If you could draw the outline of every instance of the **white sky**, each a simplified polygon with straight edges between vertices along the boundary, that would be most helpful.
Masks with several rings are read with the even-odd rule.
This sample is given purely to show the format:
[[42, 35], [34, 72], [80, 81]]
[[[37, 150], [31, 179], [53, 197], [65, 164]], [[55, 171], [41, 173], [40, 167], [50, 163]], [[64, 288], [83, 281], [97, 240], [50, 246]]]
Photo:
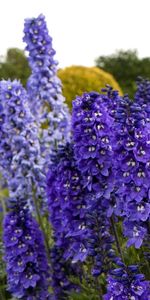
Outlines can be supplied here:
[[68, 66], [74, 64], [89, 66], [94, 65], [94, 59], [100, 55], [111, 54], [117, 49], [137, 49], [140, 57], [150, 56], [150, 0], [0, 0], [0, 55], [6, 54], [6, 48], [14, 47], [25, 48], [22, 41], [24, 18], [36, 17], [42, 12], [46, 17], [50, 35], [53, 37], [53, 46], [57, 53], [56, 58], [58, 59], [60, 67]]

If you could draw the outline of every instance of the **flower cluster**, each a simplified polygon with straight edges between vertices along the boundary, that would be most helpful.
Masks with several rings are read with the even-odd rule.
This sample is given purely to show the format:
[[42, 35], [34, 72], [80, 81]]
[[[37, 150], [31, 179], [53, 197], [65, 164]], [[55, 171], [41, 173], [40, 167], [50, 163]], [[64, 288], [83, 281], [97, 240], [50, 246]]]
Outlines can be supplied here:
[[116, 110], [114, 130], [115, 134], [114, 143], [114, 158], [116, 169], [116, 183], [118, 187], [119, 201], [118, 205], [121, 207], [120, 211], [120, 215], [124, 215], [124, 230], [125, 234], [128, 238], [128, 246], [134, 244], [136, 248], [140, 247], [147, 232], [147, 221], [149, 218], [150, 213], [149, 190], [150, 185], [149, 182], [149, 163], [150, 159], [149, 130], [149, 126], [146, 120], [147, 115], [144, 109], [136, 102], [134, 103], [125, 96], [118, 104]]
[[101, 89], [101, 91], [104, 93], [101, 95], [103, 104], [107, 110], [110, 116], [114, 119], [115, 112], [117, 104], [121, 99], [121, 97], [118, 92], [119, 91], [113, 90], [113, 89], [110, 85], [106, 84], [106, 87]]
[[150, 81], [139, 77], [137, 81], [137, 89], [134, 97], [134, 101], [140, 105], [144, 110], [146, 112], [146, 116], [145, 120], [149, 125], [150, 121]]
[[[59, 240], [61, 237], [61, 233], [66, 233], [68, 238], [71, 237], [71, 245], [76, 239], [79, 235], [82, 242], [82, 236], [86, 233], [84, 229], [85, 225], [85, 195], [82, 184], [82, 178], [80, 172], [77, 168], [76, 163], [74, 157], [72, 144], [67, 143], [65, 147], [61, 147], [54, 162], [49, 171], [48, 176], [48, 200], [50, 213], [52, 224], [54, 224], [55, 230], [59, 233]], [[69, 257], [73, 257], [77, 252], [77, 244], [73, 252], [73, 244], [71, 253], [65, 255]], [[52, 183], [54, 180], [54, 188]], [[78, 239], [79, 247], [80, 249], [80, 244]], [[58, 224], [56, 224], [56, 219]]]
[[111, 202], [111, 194], [114, 188], [114, 175], [112, 169], [112, 150], [111, 141], [112, 137], [111, 128], [113, 121], [108, 112], [108, 107], [103, 106], [103, 95], [94, 92], [86, 93], [81, 97], [77, 97], [73, 102], [73, 114], [72, 121], [75, 157], [77, 162], [78, 167], [82, 174], [84, 187], [86, 190], [86, 195], [85, 199], [86, 203], [86, 222], [87, 232], [85, 240], [86, 240], [86, 247], [88, 255], [92, 257], [94, 261], [94, 265], [91, 273], [95, 276], [100, 275], [105, 269], [109, 259], [112, 259], [114, 254], [111, 246], [113, 241], [113, 239], [110, 233], [110, 221], [108, 218], [108, 214], [110, 210]]
[[134, 98], [135, 101], [142, 105], [149, 105], [150, 99], [150, 81], [142, 78], [140, 77], [138, 77], [137, 82], [137, 88]]
[[32, 73], [28, 80], [27, 89], [29, 96], [31, 110], [36, 116], [40, 123], [42, 127], [41, 134], [41, 141], [43, 156], [45, 157], [50, 154], [50, 151], [65, 140], [69, 139], [70, 131], [70, 127], [69, 125], [70, 121], [69, 112], [67, 106], [64, 102], [62, 94], [61, 82], [57, 76], [57, 63], [54, 59], [55, 52], [52, 46], [52, 39], [49, 35], [44, 15], [40, 15], [36, 18], [30, 19], [25, 20], [24, 33], [24, 40], [27, 44], [26, 49], [29, 53], [29, 62], [32, 72]]
[[1, 81], [0, 86], [0, 96], [1, 114], [2, 118], [0, 135], [1, 133], [0, 146], [0, 155], [1, 159], [0, 164], [3, 176], [5, 177], [9, 185], [10, 197], [16, 201], [20, 197], [25, 197], [29, 202], [33, 201], [33, 184], [36, 188], [36, 195], [45, 198], [45, 176], [42, 171], [43, 162], [40, 156], [40, 147], [37, 135], [37, 129], [34, 118], [31, 113], [28, 106], [28, 98], [26, 92], [18, 81]]
[[85, 210], [84, 191], [82, 191], [81, 179], [81, 175], [76, 166], [76, 163], [73, 154], [73, 149], [72, 144], [67, 143], [65, 147], [61, 147], [50, 166], [50, 169], [47, 176], [47, 186], [48, 204], [50, 216], [50, 220], [53, 227], [55, 244], [52, 250], [52, 258], [53, 272], [52, 276], [53, 280], [52, 282], [55, 294], [58, 298], [65, 293], [67, 287], [69, 291], [73, 286], [68, 280], [68, 276], [76, 272], [76, 266], [71, 262], [77, 260], [77, 257], [83, 260], [85, 255], [84, 251], [84, 245], [83, 243], [86, 232], [84, 228], [85, 226]]
[[127, 267], [126, 266], [122, 264], [123, 265], [119, 268], [114, 270], [111, 275], [108, 276], [108, 282], [107, 293], [108, 294], [104, 295], [104, 300], [149, 300], [150, 298], [150, 284], [149, 282], [144, 280], [144, 275], [142, 274], [138, 274], [138, 268], [136, 265], [132, 265]]
[[48, 288], [48, 280], [49, 276], [48, 272], [47, 261], [44, 244], [43, 237], [38, 225], [36, 221], [32, 217], [29, 211], [25, 205], [25, 203], [20, 204], [16, 204], [15, 210], [12, 211], [7, 214], [4, 221], [4, 232], [5, 254], [5, 259], [7, 267], [8, 281], [8, 287], [9, 289], [15, 297], [28, 300], [39, 299], [49, 299]]
[[64, 245], [61, 240], [61, 246], [56, 244], [52, 247], [51, 252], [51, 265], [52, 269], [51, 280], [51, 285], [53, 289], [53, 294], [52, 299], [57, 300], [64, 300], [68, 298], [69, 293], [74, 290], [78, 290], [78, 286], [71, 282], [70, 277], [79, 277], [81, 272], [79, 267], [73, 264], [72, 264], [70, 260], [66, 261], [64, 257], [64, 253], [66, 244], [65, 241], [65, 237], [64, 240]]
[[94, 194], [96, 198], [104, 197], [109, 199], [111, 191], [113, 190], [113, 177], [111, 166], [112, 153], [111, 138], [111, 129], [112, 119], [109, 115], [105, 107], [102, 103], [102, 98], [100, 94], [93, 92], [89, 93], [86, 93], [82, 96], [76, 98], [73, 102], [73, 113], [72, 119], [73, 137], [75, 145], [74, 147], [75, 155], [79, 169], [80, 169], [84, 177], [85, 181], [84, 183], [88, 190]]
[[[1, 81], [0, 86], [0, 103], [2, 108], [3, 118], [1, 125], [1, 133], [4, 139], [0, 141], [1, 170], [9, 189], [9, 210], [4, 219], [4, 236], [5, 256], [7, 268], [7, 273], [9, 289], [17, 298], [28, 299], [39, 299], [43, 298], [48, 299], [48, 266], [42, 233], [39, 228], [37, 223], [32, 216], [29, 210], [28, 205], [33, 202], [33, 197], [38, 197], [39, 193], [45, 196], [44, 188], [45, 186], [45, 177], [42, 173], [40, 163], [40, 153], [39, 142], [37, 138], [37, 131], [33, 117], [28, 107], [28, 99], [25, 91], [18, 81]], [[4, 152], [9, 159], [7, 161], [7, 170], [5, 163], [6, 157], [2, 157]]]

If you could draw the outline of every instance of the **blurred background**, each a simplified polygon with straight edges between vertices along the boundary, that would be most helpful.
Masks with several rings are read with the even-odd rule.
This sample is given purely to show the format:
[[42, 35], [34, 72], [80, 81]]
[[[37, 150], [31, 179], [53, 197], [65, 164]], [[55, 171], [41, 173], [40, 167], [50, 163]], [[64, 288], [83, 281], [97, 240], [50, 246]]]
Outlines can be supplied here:
[[7, 79], [20, 78], [24, 86], [30, 73], [22, 39], [24, 22], [24, 18], [37, 17], [41, 12], [45, 15], [50, 34], [53, 38], [53, 46], [56, 51], [56, 58], [59, 62], [59, 70], [58, 74], [62, 81], [63, 85], [63, 91], [69, 105], [71, 108], [71, 101], [76, 95], [89, 90], [99, 90], [107, 83], [111, 85], [122, 93], [128, 93], [132, 98], [136, 88], [136, 80], [137, 76], [141, 76], [150, 79], [150, 50], [149, 35], [150, 21], [149, 14], [150, 4], [149, 0], [138, 1], [132, 0], [121, 1], [117, 0], [75, 0], [28, 0], [24, 1], [16, 0], [6, 0], [1, 2], [0, 17], [0, 79]]

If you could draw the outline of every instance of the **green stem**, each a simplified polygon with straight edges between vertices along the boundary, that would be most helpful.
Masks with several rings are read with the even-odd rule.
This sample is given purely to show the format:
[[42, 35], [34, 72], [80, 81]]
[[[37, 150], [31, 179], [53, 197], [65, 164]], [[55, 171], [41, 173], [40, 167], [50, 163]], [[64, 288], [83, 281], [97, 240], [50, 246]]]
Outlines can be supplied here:
[[101, 285], [99, 285], [98, 278], [95, 278], [96, 288], [99, 295], [99, 300], [102, 300], [102, 294], [103, 296]]
[[0, 299], [2, 300], [6, 300], [6, 299], [3, 294], [3, 292], [0, 292]]
[[112, 216], [110, 220], [111, 220], [112, 229], [114, 234], [116, 244], [118, 252], [119, 253], [123, 263], [125, 264], [123, 255], [119, 240], [118, 234], [115, 224], [113, 216]]
[[[102, 286], [101, 285], [98, 280], [98, 278], [96, 278], [95, 281], [96, 285], [96, 289], [98, 292], [99, 296], [99, 300], [102, 300], [103, 298]], [[95, 222], [96, 220], [97, 231], [98, 235], [99, 243], [101, 243], [101, 237], [99, 233], [99, 222], [97, 218], [96, 218]], [[103, 253], [102, 254], [103, 256]]]
[[[147, 262], [147, 259], [145, 257], [144, 253], [143, 253], [144, 259], [148, 270], [149, 276], [150, 274], [150, 264], [148, 260]], [[143, 250], [141, 251], [143, 252]]]
[[3, 216], [5, 216], [7, 212], [6, 207], [6, 205], [3, 197], [1, 196], [0, 195], [0, 199], [2, 206], [3, 212]]
[[50, 251], [49, 244], [45, 230], [41, 216], [38, 204], [36, 200], [35, 194], [35, 190], [33, 186], [33, 195], [34, 203], [36, 211], [37, 218], [40, 226], [43, 233], [45, 244], [47, 252], [47, 255], [50, 263]]

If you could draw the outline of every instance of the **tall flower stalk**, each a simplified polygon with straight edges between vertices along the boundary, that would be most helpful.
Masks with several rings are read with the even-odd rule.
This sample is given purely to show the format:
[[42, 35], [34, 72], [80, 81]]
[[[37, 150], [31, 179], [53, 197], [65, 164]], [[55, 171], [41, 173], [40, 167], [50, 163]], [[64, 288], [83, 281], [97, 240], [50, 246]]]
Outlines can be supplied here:
[[150, 159], [149, 135], [150, 137], [149, 125], [146, 120], [147, 114], [145, 110], [138, 103], [134, 103], [125, 96], [118, 104], [116, 111], [114, 131], [115, 131], [114, 148], [114, 159], [117, 172], [116, 175], [116, 182], [118, 187], [119, 201], [117, 205], [121, 206], [120, 215], [124, 216], [124, 232], [126, 237], [128, 237], [128, 246], [133, 245], [138, 249], [142, 245], [143, 241], [147, 236], [148, 230], [148, 225], [150, 213], [149, 190], [149, 163]]
[[42, 173], [39, 158], [39, 145], [37, 137], [37, 131], [33, 117], [28, 107], [28, 101], [26, 93], [18, 81], [2, 81], [0, 84], [0, 102], [2, 115], [1, 130], [1, 134], [4, 138], [0, 140], [1, 168], [4, 178], [7, 180], [9, 192], [9, 211], [5, 217], [3, 226], [4, 230], [5, 259], [7, 268], [8, 285], [9, 289], [15, 297], [30, 300], [43, 298], [48, 299], [49, 295], [48, 290], [48, 265], [44, 243], [43, 235], [36, 220], [32, 216], [29, 207], [33, 200], [33, 185], [36, 186], [36, 197], [38, 197], [39, 193], [45, 195], [44, 189], [45, 185], [44, 181], [45, 177]]
[[47, 186], [48, 204], [50, 216], [50, 220], [53, 228], [54, 245], [51, 252], [52, 270], [52, 285], [56, 299], [66, 299], [68, 290], [69, 291], [76, 288], [74, 284], [71, 283], [70, 278], [72, 276], [80, 276], [80, 268], [75, 263], [79, 258], [82, 262], [86, 254], [84, 251], [85, 249], [83, 241], [83, 238], [86, 233], [85, 226], [85, 208], [84, 191], [82, 190], [81, 175], [76, 165], [74, 157], [72, 144], [68, 143], [65, 146], [61, 147], [53, 159], [47, 177]]
[[8, 289], [16, 298], [20, 299], [28, 299], [26, 300], [35, 299], [49, 299], [48, 286], [48, 281], [49, 275], [48, 270], [48, 266], [43, 236], [41, 231], [36, 220], [32, 216], [29, 210], [23, 202], [23, 199], [20, 199], [20, 203], [16, 203], [11, 210], [5, 217], [3, 226], [4, 228], [4, 236], [3, 236], [5, 248], [5, 258], [7, 274]]
[[29, 53], [29, 64], [31, 68], [31, 75], [28, 80], [27, 84], [27, 88], [31, 110], [36, 117], [39, 123], [40, 129], [40, 140], [42, 152], [44, 157], [47, 157], [47, 162], [50, 157], [51, 153], [56, 149], [58, 145], [63, 143], [69, 139], [70, 133], [70, 119], [69, 112], [67, 106], [64, 102], [64, 98], [62, 95], [62, 89], [60, 80], [57, 76], [57, 64], [58, 64], [54, 58], [55, 52], [52, 46], [52, 39], [49, 35], [48, 30], [45, 19], [44, 15], [40, 15], [36, 18], [34, 18], [25, 20], [24, 33], [24, 39], [23, 39], [26, 43], [26, 49]]
[[74, 145], [75, 158], [77, 162], [77, 165], [83, 177], [83, 185], [86, 191], [86, 226], [87, 232], [85, 238], [87, 251], [88, 255], [92, 258], [93, 262], [92, 272], [93, 276], [98, 276], [104, 272], [107, 272], [107, 268], [114, 256], [112, 247], [113, 239], [110, 233], [110, 223], [108, 217], [108, 213], [110, 209], [111, 199], [111, 194], [114, 188], [114, 175], [112, 167], [112, 148], [111, 143], [112, 135], [111, 131], [112, 121], [113, 121], [108, 112], [108, 108], [103, 105], [103, 96], [94, 92], [82, 94], [84, 95], [76, 98], [73, 102], [73, 108], [72, 125]]

